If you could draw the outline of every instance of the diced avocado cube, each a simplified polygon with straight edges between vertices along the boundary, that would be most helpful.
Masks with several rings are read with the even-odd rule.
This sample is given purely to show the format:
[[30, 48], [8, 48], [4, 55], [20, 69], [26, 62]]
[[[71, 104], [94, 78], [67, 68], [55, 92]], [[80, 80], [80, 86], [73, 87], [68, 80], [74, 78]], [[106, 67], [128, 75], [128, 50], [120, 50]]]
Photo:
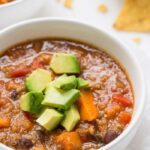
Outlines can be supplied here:
[[62, 120], [64, 116], [64, 115], [57, 111], [58, 110], [52, 109], [45, 109], [45, 110], [41, 115], [36, 121], [36, 122], [46, 129], [50, 131], [56, 128]]
[[46, 105], [52, 107], [63, 109], [67, 110], [79, 97], [80, 95], [80, 91], [76, 89], [72, 89], [68, 91], [59, 89], [54, 87], [50, 85], [51, 86], [48, 86], [46, 90], [46, 94], [44, 99], [42, 103], [44, 105]]
[[63, 75], [61, 76], [52, 82], [51, 81], [52, 86], [53, 86], [60, 89], [67, 90], [73, 89], [77, 88], [77, 83], [78, 85], [77, 78], [74, 76], [69, 76]]
[[80, 119], [80, 115], [76, 106], [74, 105], [72, 105], [70, 109], [65, 112], [65, 117], [63, 121], [62, 120], [61, 124], [67, 131], [72, 131], [76, 125], [78, 123]]
[[85, 88], [87, 88], [89, 85], [88, 81], [85, 80], [81, 78], [79, 78], [77, 79], [78, 83], [78, 89]]
[[33, 71], [31, 75], [27, 78], [26, 79], [25, 83], [28, 90], [29, 91], [42, 92], [51, 81], [51, 73], [49, 71], [42, 69], [38, 69], [34, 71]]
[[76, 57], [77, 56], [75, 56], [71, 54], [58, 53], [54, 54], [50, 63], [50, 68], [57, 74], [61, 74], [65, 73], [72, 74], [76, 74], [80, 73], [80, 66], [79, 62]]
[[35, 114], [41, 113], [40, 112], [41, 110], [43, 106], [42, 107], [41, 103], [44, 98], [43, 94], [39, 92], [30, 92], [26, 94], [21, 96], [20, 103], [21, 109], [24, 111], [29, 112]]

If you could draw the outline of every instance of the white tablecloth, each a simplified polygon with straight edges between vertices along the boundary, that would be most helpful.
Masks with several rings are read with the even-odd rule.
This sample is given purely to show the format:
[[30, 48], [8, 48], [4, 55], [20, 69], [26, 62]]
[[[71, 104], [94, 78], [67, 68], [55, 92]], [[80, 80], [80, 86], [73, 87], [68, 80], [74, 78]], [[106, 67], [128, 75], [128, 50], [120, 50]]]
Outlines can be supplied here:
[[[148, 75], [150, 75], [150, 69], [148, 69], [150, 65], [150, 33], [132, 33], [118, 32], [113, 29], [112, 26], [115, 19], [118, 14], [120, 9], [123, 4], [123, 0], [74, 0], [73, 7], [72, 9], [68, 9], [64, 8], [63, 4], [57, 0], [48, 0], [48, 1], [47, 5], [38, 12], [34, 17], [42, 17], [46, 16], [53, 17], [61, 17], [72, 18], [80, 20], [88, 23], [108, 31], [114, 34], [115, 34], [130, 47], [130, 50], [134, 52], [134, 53], [138, 59], [143, 69], [145, 77], [146, 82], [149, 87], [150, 84], [150, 79]], [[130, 150], [150, 150], [150, 116], [149, 112], [150, 108], [150, 101], [148, 101], [147, 104], [144, 114], [143, 122], [142, 123], [135, 137], [132, 142], [128, 147], [127, 149]], [[97, 6], [100, 4], [106, 4], [108, 8], [108, 12], [104, 14], [97, 11]], [[138, 44], [134, 43], [132, 39], [134, 38], [137, 37], [141, 38], [141, 44]], [[148, 96], [150, 93], [150, 91], [148, 91]]]

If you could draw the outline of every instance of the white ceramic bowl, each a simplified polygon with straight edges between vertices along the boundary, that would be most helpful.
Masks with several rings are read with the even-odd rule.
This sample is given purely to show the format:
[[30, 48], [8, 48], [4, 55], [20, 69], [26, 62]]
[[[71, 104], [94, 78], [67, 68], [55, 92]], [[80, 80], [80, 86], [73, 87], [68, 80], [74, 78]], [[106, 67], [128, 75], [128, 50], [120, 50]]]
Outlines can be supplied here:
[[104, 31], [80, 22], [70, 20], [60, 19], [54, 19], [45, 18], [43, 19], [38, 19], [20, 23], [12, 26], [5, 29], [0, 32], [0, 38], [1, 48], [0, 50], [4, 50], [15, 44], [28, 40], [40, 38], [51, 37], [67, 38], [76, 40], [91, 44], [97, 47], [104, 49], [108, 53], [117, 59], [123, 66], [125, 68], [132, 83], [135, 95], [135, 105], [133, 117], [131, 122], [127, 128], [119, 137], [109, 144], [100, 149], [103, 150], [123, 150], [129, 143], [132, 139], [136, 132], [140, 124], [143, 110], [146, 99], [146, 92], [145, 85], [143, 77], [142, 72], [133, 54], [131, 54], [130, 49], [114, 36]]
[[33, 16], [43, 5], [46, 1], [47, 0], [15, 0], [15, 1], [5, 4], [0, 5], [0, 28], [1, 28], [5, 27], [14, 23], [17, 23], [18, 21], [22, 21], [28, 18]]

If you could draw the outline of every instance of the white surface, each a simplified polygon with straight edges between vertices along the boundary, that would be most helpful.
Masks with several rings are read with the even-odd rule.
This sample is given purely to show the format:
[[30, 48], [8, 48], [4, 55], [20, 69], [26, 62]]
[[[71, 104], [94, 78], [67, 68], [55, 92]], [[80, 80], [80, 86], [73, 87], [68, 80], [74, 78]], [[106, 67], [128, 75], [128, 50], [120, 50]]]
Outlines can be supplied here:
[[[69, 10], [63, 7], [63, 4], [60, 3], [56, 0], [47, 0], [49, 1], [45, 7], [37, 14], [36, 13], [36, 17], [46, 16], [53, 17], [65, 17], [78, 19], [82, 21], [88, 22], [88, 23], [104, 29], [116, 35], [117, 36], [129, 46], [131, 51], [135, 54], [142, 66], [148, 86], [150, 85], [150, 78], [147, 76], [150, 75], [150, 68], [149, 70], [150, 62], [150, 50], [149, 52], [150, 46], [150, 34], [148, 33], [129, 33], [119, 32], [115, 31], [112, 27], [112, 25], [121, 8], [123, 4], [123, 0], [74, 0], [74, 4], [73, 9]], [[149, 114], [150, 106], [150, 101], [148, 101], [147, 106], [144, 113], [143, 123], [141, 125], [134, 139], [127, 149], [130, 150], [149, 150], [150, 148], [150, 118]], [[101, 14], [101, 13], [97, 11], [97, 6], [102, 3], [107, 5], [109, 10], [107, 14]], [[132, 42], [132, 38], [134, 38], [135, 37], [140, 37], [142, 40], [141, 44], [136, 44]], [[150, 91], [148, 91], [148, 96], [150, 95]]]
[[19, 21], [21, 21], [30, 17], [31, 16], [32, 16], [42, 7], [46, 0], [16, 0], [16, 1], [2, 5], [0, 5], [0, 28], [5, 27], [7, 25], [18, 22]]

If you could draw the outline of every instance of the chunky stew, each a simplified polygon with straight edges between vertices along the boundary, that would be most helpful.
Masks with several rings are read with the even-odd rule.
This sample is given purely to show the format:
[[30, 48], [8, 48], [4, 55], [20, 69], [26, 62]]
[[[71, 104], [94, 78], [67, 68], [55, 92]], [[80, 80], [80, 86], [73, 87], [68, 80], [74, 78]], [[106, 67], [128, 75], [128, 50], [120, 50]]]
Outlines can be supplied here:
[[16, 150], [84, 150], [99, 149], [117, 138], [126, 128], [131, 121], [134, 104], [134, 97], [131, 84], [124, 69], [119, 64], [119, 63], [103, 51], [88, 45], [73, 41], [58, 39], [43, 39], [30, 41], [12, 47], [1, 54], [0, 59], [0, 142]]

